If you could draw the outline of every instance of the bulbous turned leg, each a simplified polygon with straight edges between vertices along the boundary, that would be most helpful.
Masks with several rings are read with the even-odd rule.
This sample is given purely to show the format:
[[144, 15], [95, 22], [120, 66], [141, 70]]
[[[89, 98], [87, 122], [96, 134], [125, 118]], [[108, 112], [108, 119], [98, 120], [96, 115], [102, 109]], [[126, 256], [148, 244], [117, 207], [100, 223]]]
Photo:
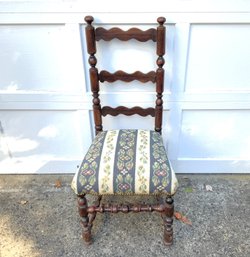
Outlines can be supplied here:
[[173, 224], [174, 206], [174, 202], [172, 198], [171, 197], [167, 197], [164, 204], [164, 211], [162, 215], [162, 216], [164, 223], [164, 238], [163, 236], [164, 244], [167, 245], [172, 245], [173, 241]]
[[86, 195], [80, 195], [82, 196], [78, 196], [78, 209], [81, 220], [82, 228], [82, 235], [83, 239], [88, 245], [91, 244], [91, 227], [89, 224], [89, 219], [87, 210], [88, 206], [86, 197], [84, 196]]

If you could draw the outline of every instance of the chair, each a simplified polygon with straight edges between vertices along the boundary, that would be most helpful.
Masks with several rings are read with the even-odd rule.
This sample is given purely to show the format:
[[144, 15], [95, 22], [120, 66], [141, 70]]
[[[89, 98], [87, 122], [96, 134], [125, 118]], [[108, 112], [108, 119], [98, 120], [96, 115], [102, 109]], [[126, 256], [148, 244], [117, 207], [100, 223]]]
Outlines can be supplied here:
[[[87, 244], [91, 244], [91, 229], [97, 213], [109, 212], [114, 213], [142, 212], [144, 211], [151, 212], [155, 211], [160, 213], [163, 219], [164, 227], [163, 240], [166, 245], [171, 245], [173, 241], [173, 223], [174, 205], [172, 197], [176, 191], [178, 183], [174, 172], [169, 163], [161, 135], [163, 104], [162, 96], [164, 85], [164, 72], [165, 36], [164, 17], [157, 18], [158, 28], [151, 28], [145, 31], [135, 28], [124, 31], [119, 28], [114, 28], [107, 30], [101, 26], [96, 28], [91, 24], [94, 20], [92, 16], [86, 16], [85, 20], [87, 23], [85, 30], [87, 43], [87, 51], [89, 55], [91, 89], [93, 94], [93, 110], [96, 135], [81, 165], [79, 170], [75, 175], [72, 182], [72, 187], [78, 198], [78, 206], [82, 227], [82, 235], [84, 240]], [[124, 41], [134, 39], [143, 42], [150, 40], [156, 42], [156, 53], [158, 57], [156, 63], [158, 67], [156, 71], [152, 71], [145, 73], [138, 71], [130, 74], [120, 70], [113, 73], [103, 70], [99, 72], [96, 67], [97, 61], [95, 55], [97, 50], [96, 46], [96, 42], [102, 40], [109, 41], [115, 38]], [[118, 80], [129, 82], [136, 80], [143, 83], [151, 81], [156, 84], [156, 103], [155, 108], [143, 108], [136, 106], [132, 108], [121, 106], [114, 108], [107, 106], [101, 106], [99, 96], [99, 82], [107, 81], [111, 83]], [[155, 126], [154, 130], [132, 129], [124, 129], [103, 131], [102, 124], [102, 116], [110, 115], [115, 116], [121, 114], [129, 116], [136, 114], [144, 117], [150, 115], [155, 118]], [[149, 205], [144, 204], [138, 205], [128, 204], [101, 204], [100, 202], [103, 195], [121, 195], [125, 197], [128, 195], [155, 195], [158, 203]], [[86, 198], [86, 194], [90, 194], [98, 196], [98, 200], [96, 204], [89, 206]]]

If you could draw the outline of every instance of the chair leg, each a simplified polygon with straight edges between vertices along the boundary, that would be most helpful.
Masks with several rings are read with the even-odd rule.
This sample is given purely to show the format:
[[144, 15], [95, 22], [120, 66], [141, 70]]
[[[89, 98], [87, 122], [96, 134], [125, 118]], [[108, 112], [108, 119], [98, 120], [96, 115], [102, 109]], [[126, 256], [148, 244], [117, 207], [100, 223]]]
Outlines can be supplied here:
[[87, 210], [88, 206], [87, 200], [85, 196], [86, 195], [80, 195], [82, 196], [78, 196], [78, 208], [79, 214], [81, 218], [82, 230], [82, 237], [83, 239], [88, 245], [91, 244], [91, 226], [89, 223], [89, 219]]
[[163, 214], [162, 212], [162, 216], [164, 223], [164, 238], [163, 236], [164, 244], [168, 246], [173, 244], [173, 222], [174, 206], [174, 202], [172, 198], [171, 197], [167, 197], [164, 204], [165, 206]]
[[[90, 229], [92, 229], [93, 223], [96, 217], [97, 212], [96, 214], [96, 212], [93, 212], [89, 214], [89, 223]], [[102, 198], [102, 196], [98, 196], [98, 197], [94, 204], [95, 207], [99, 207], [100, 206], [100, 202]]]

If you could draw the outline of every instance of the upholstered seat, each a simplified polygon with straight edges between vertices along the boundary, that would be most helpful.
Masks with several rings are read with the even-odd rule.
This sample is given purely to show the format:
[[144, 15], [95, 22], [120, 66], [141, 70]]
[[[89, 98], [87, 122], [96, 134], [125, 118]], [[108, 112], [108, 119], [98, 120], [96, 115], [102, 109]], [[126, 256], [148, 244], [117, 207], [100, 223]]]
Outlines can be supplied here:
[[72, 186], [76, 194], [81, 195], [85, 194], [104, 195], [131, 195], [135, 194], [140, 195], [152, 194], [157, 195], [163, 194], [168, 195], [172, 195], [176, 192], [177, 186], [177, 180], [168, 160], [161, 136], [158, 132], [146, 130], [123, 130], [113, 130], [100, 132], [95, 138], [88, 151], [84, 159], [78, 172], [73, 179]]

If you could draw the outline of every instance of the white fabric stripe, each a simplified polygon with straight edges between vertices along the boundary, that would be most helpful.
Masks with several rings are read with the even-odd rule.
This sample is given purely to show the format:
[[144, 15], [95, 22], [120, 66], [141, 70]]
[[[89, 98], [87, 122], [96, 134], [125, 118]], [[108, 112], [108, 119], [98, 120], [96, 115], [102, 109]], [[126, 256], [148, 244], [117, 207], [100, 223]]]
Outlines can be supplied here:
[[107, 132], [103, 146], [102, 155], [100, 161], [99, 172], [98, 181], [99, 193], [102, 194], [113, 194], [113, 175], [114, 165], [115, 153], [118, 135], [119, 134], [119, 130], [111, 130]]
[[173, 169], [170, 161], [169, 160], [169, 164], [171, 172], [171, 195], [174, 195], [176, 192], [178, 185], [178, 181], [176, 177], [175, 173]]
[[79, 171], [77, 172], [76, 172], [71, 183], [71, 187], [74, 191], [77, 195], [78, 194], [77, 181], [77, 179]]
[[150, 137], [150, 131], [144, 130], [138, 130], [136, 149], [136, 156], [135, 183], [135, 192], [138, 194], [148, 194], [150, 189]]

